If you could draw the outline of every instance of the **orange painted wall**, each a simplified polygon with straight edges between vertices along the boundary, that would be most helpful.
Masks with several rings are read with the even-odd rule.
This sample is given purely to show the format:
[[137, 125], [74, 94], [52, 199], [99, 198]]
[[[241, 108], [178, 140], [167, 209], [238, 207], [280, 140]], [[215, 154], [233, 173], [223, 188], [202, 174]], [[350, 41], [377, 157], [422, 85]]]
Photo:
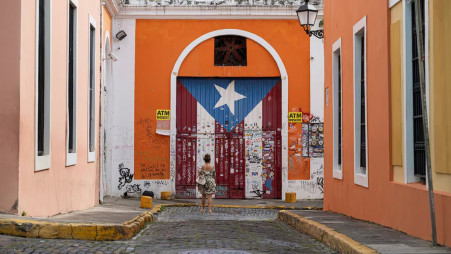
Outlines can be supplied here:
[[[310, 55], [309, 51], [310, 43], [309, 37], [304, 33], [296, 20], [136, 20], [135, 87], [135, 179], [142, 179], [152, 177], [156, 179], [169, 179], [169, 137], [155, 134], [155, 109], [170, 109], [170, 75], [176, 61], [180, 54], [192, 41], [209, 32], [221, 29], [240, 29], [256, 34], [268, 42], [279, 54], [287, 69], [289, 81], [289, 91], [288, 100], [289, 108], [301, 109], [308, 113], [310, 109], [310, 84], [309, 75]], [[259, 77], [280, 76], [276, 63], [265, 49], [249, 39], [247, 40], [248, 54], [248, 67], [213, 67], [213, 38], [204, 42], [194, 49], [185, 60], [179, 72], [179, 76], [224, 77]], [[153, 174], [145, 172], [158, 172]]]
[[[329, 88], [329, 106], [325, 106], [325, 176], [324, 209], [342, 213], [360, 219], [374, 222], [400, 230], [412, 235], [426, 239], [431, 239], [431, 232], [428, 197], [426, 187], [418, 184], [401, 184], [390, 182], [392, 172], [390, 144], [390, 90], [389, 67], [389, 12], [387, 2], [378, 0], [364, 1], [356, 0], [350, 1], [330, 0], [325, 2], [324, 10], [325, 22], [325, 88]], [[368, 164], [369, 188], [362, 187], [354, 184], [353, 127], [353, 37], [352, 28], [365, 14], [367, 18], [367, 90], [368, 124]], [[332, 103], [332, 44], [341, 37], [342, 41], [342, 76], [343, 98], [343, 180], [334, 179], [332, 175], [333, 154]], [[438, 242], [442, 244], [451, 245], [451, 195], [441, 192], [435, 192]]]
[[[111, 45], [112, 31], [112, 19], [111, 15], [108, 11], [108, 9], [104, 6], [102, 7], [103, 21], [103, 38], [102, 42], [104, 43], [105, 42], [107, 31], [109, 35], [110, 46]], [[104, 46], [103, 44], [102, 46]]]

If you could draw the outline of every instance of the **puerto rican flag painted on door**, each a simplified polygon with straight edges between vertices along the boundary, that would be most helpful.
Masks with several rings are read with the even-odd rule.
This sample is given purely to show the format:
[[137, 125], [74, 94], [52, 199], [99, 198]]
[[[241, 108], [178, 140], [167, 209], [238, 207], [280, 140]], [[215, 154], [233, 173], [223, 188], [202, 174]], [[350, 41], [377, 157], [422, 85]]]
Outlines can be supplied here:
[[200, 196], [195, 183], [197, 169], [204, 164], [203, 157], [206, 153], [210, 153], [216, 172], [217, 193], [214, 198], [281, 198], [281, 85], [280, 78], [178, 78], [177, 85], [177, 98], [176, 121], [177, 134], [176, 145], [176, 190], [178, 198], [195, 198]]

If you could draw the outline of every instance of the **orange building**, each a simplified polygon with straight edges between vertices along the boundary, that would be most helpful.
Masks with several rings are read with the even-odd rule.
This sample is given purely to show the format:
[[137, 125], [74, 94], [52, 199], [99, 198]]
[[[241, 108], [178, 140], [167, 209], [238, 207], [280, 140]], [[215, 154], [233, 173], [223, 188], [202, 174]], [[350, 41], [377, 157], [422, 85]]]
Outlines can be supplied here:
[[[307, 36], [296, 18], [295, 10], [299, 6], [258, 6], [246, 1], [240, 7], [227, 2], [212, 9], [201, 4], [185, 5], [180, 0], [166, 6], [159, 2], [129, 1], [129, 3], [118, 7], [112, 18], [112, 43], [110, 52], [105, 52], [107, 65], [111, 65], [111, 75], [106, 76], [105, 117], [105, 163], [102, 175], [105, 195], [138, 195], [146, 190], [153, 191], [158, 198], [161, 191], [169, 191], [178, 197], [192, 198], [199, 196], [195, 184], [196, 168], [201, 166], [203, 153], [211, 153], [217, 169], [218, 192], [215, 198], [284, 198], [286, 192], [296, 192], [298, 198], [323, 198], [323, 137], [322, 40]], [[321, 19], [323, 5], [319, 6]], [[288, 118], [291, 111], [293, 118]]]
[[440, 244], [451, 245], [451, 166], [450, 161], [451, 123], [449, 119], [449, 101], [450, 91], [449, 87], [450, 73], [445, 70], [450, 63], [450, 50], [447, 46], [451, 41], [449, 33], [442, 33], [450, 23], [451, 3], [445, 0], [422, 0], [423, 27], [416, 26], [413, 1], [396, 0], [384, 1], [347, 1], [331, 0], [325, 2], [325, 92], [326, 96], [325, 111], [325, 185], [324, 209], [345, 214], [360, 219], [382, 224], [424, 239], [431, 239], [431, 226], [426, 175], [425, 151], [422, 130], [422, 116], [420, 96], [416, 33], [420, 28], [424, 35], [425, 69], [425, 81], [427, 90], [432, 169], [437, 225], [437, 237]]

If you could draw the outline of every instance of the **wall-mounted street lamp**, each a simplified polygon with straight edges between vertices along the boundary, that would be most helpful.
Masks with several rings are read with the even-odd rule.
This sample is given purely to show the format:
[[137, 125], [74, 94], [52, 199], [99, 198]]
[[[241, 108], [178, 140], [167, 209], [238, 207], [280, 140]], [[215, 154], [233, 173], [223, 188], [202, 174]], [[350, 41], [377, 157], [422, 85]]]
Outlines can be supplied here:
[[304, 29], [307, 34], [311, 37], [313, 35], [318, 38], [322, 39], [324, 35], [324, 31], [322, 30], [317, 30], [313, 31], [309, 29], [314, 26], [315, 23], [318, 11], [313, 5], [309, 4], [309, 0], [305, 0], [305, 2], [303, 6], [302, 4], [296, 12], [300, 23], [300, 24]]

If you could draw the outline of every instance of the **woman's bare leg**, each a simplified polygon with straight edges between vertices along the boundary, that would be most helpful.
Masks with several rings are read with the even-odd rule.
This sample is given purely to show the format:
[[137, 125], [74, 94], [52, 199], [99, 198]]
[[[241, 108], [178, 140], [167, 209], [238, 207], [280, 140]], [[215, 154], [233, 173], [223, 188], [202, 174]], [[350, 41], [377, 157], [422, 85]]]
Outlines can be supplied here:
[[205, 208], [205, 204], [206, 194], [202, 194], [202, 207], [201, 212], [203, 213]]
[[208, 197], [208, 202], [209, 212], [211, 215], [212, 211], [212, 194], [207, 195]]

